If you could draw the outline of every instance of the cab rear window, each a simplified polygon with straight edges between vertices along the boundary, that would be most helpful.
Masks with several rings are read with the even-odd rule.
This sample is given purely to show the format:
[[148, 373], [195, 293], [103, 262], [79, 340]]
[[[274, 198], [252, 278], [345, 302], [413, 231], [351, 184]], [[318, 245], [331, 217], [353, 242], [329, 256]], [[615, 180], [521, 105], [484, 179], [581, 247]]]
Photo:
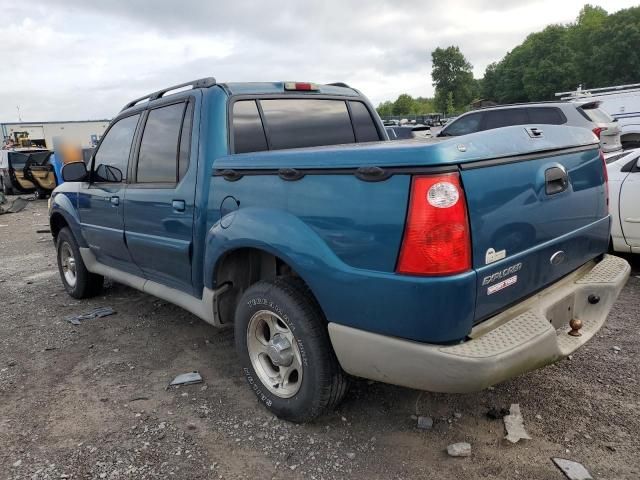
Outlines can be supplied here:
[[301, 99], [276, 99], [240, 100], [234, 103], [232, 124], [234, 153], [239, 153], [355, 143], [380, 140], [380, 134], [366, 105], [363, 102], [327, 99]]

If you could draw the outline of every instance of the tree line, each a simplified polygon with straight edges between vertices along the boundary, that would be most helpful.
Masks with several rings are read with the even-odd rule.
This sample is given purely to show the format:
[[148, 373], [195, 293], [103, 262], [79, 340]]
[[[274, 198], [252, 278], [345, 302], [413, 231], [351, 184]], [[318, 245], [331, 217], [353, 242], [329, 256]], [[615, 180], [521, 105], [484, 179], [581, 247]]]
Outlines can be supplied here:
[[553, 100], [555, 92], [573, 90], [579, 85], [590, 88], [640, 82], [640, 7], [632, 7], [609, 15], [603, 8], [586, 4], [581, 10], [575, 22], [564, 25], [550, 25], [543, 30], [529, 35], [522, 43], [509, 52], [499, 61], [488, 65], [482, 79], [474, 79], [471, 65], [457, 46], [435, 49], [432, 53], [432, 80], [435, 91], [435, 97], [413, 99], [410, 95], [402, 94], [394, 101], [382, 102], [378, 108], [379, 115], [402, 115], [435, 111], [451, 114], [468, 110], [472, 101], [480, 98], [501, 103]]

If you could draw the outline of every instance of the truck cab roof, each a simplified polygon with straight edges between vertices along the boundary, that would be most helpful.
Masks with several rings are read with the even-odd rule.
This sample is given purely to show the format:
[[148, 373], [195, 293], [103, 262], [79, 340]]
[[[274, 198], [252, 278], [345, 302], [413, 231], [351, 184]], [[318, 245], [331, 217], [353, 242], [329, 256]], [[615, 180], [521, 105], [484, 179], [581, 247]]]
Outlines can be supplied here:
[[147, 102], [151, 102], [189, 89], [206, 89], [216, 86], [221, 88], [230, 95], [259, 95], [282, 94], [297, 94], [343, 96], [347, 97], [362, 96], [359, 91], [350, 87], [344, 83], [319, 84], [306, 82], [289, 81], [271, 82], [242, 82], [218, 83], [214, 77], [205, 77], [165, 88], [130, 101], [122, 108], [121, 113]]

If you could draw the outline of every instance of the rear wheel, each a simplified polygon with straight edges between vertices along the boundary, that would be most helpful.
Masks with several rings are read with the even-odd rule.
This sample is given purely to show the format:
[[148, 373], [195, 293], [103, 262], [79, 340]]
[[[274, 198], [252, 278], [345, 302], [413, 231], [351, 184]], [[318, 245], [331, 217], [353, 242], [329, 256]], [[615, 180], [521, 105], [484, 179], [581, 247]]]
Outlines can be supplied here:
[[271, 411], [279, 417], [294, 422], [310, 421], [337, 405], [343, 397], [347, 388], [347, 380], [332, 349], [323, 315], [311, 293], [301, 280], [293, 277], [283, 277], [272, 282], [262, 281], [251, 286], [243, 295], [236, 310], [235, 323], [236, 346], [247, 381], [258, 398]]
[[87, 270], [80, 254], [79, 248], [69, 228], [66, 227], [60, 230], [57, 239], [57, 259], [59, 271], [63, 284], [67, 293], [77, 299], [88, 298], [96, 295], [101, 291], [104, 280], [102, 276], [91, 273]]

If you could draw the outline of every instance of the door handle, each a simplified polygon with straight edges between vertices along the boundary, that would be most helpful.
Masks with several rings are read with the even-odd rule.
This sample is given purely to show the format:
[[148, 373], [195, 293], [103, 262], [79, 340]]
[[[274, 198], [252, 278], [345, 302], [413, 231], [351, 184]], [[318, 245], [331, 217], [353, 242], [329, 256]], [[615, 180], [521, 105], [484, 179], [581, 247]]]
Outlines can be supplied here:
[[629, 217], [624, 219], [624, 221], [628, 223], [640, 223], [640, 217], [632, 218], [634, 217]]
[[551, 195], [559, 193], [567, 189], [568, 185], [568, 177], [567, 173], [563, 168], [559, 167], [553, 167], [545, 170], [545, 190], [547, 195]]
[[185, 210], [185, 201], [183, 200], [173, 200], [172, 202], [172, 206], [175, 212], [184, 212]]
[[110, 203], [114, 206], [118, 206], [119, 204], [119, 197], [117, 196], [112, 196], [110, 199]]

